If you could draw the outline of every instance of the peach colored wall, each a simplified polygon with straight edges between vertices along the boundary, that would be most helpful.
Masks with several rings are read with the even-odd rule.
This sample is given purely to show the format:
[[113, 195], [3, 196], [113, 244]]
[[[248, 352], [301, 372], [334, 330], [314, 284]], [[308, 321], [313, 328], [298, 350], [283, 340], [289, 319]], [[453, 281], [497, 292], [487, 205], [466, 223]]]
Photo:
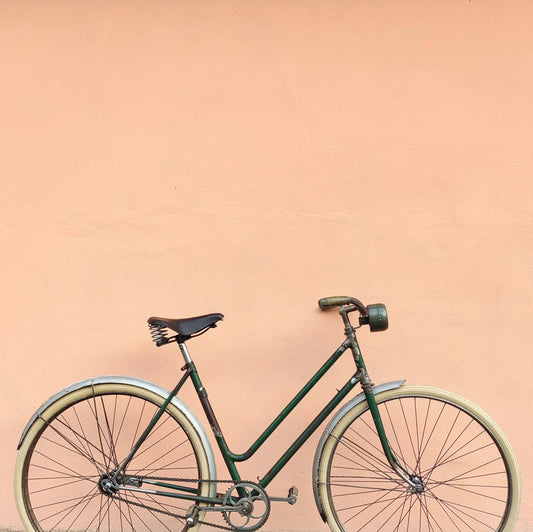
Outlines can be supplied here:
[[[338, 317], [317, 311], [316, 298], [343, 293], [388, 305], [392, 327], [385, 334], [360, 336], [375, 383], [405, 377], [411, 382], [436, 385], [465, 394], [492, 414], [508, 434], [521, 464], [525, 496], [517, 531], [533, 530], [531, 443], [533, 221], [532, 4], [528, 1], [272, 1], [229, 1], [193, 2], [165, 1], [2, 2], [0, 22], [0, 117], [0, 238], [2, 253], [1, 363], [0, 526], [20, 527], [12, 496], [12, 473], [17, 441], [29, 416], [43, 400], [67, 384], [89, 376], [114, 373], [140, 376], [170, 388], [179, 362], [172, 347], [155, 350], [144, 321], [152, 313], [178, 317], [214, 311], [226, 313], [223, 325], [190, 345], [230, 443], [242, 451], [343, 336]], [[294, 482], [302, 495], [294, 508], [276, 505], [265, 531], [325, 529], [314, 508], [310, 479], [315, 436], [271, 486], [271, 494], [281, 495]], [[244, 467], [243, 478], [260, 474], [342, 378], [348, 365], [342, 365], [258, 457], [257, 469]], [[262, 387], [266, 379], [275, 379], [276, 388]], [[197, 407], [189, 391], [184, 400]]]

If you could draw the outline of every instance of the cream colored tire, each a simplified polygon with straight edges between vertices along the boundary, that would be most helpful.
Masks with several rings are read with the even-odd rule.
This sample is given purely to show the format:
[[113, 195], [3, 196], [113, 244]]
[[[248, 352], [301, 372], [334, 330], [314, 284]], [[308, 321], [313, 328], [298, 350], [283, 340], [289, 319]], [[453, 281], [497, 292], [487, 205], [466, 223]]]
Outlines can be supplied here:
[[[26, 530], [45, 531], [53, 529], [90, 530], [141, 530], [175, 528], [179, 521], [169, 513], [184, 515], [192, 502], [131, 491], [119, 491], [120, 500], [112, 493], [102, 491], [105, 474], [126, 456], [134, 440], [139, 436], [165, 400], [160, 394], [138, 385], [112, 382], [83, 387], [66, 394], [47, 406], [30, 427], [20, 446], [15, 467], [15, 494], [18, 511]], [[132, 477], [166, 477], [210, 480], [208, 457], [200, 435], [187, 415], [171, 402], [150, 435], [125, 471]], [[186, 485], [196, 488], [200, 495], [209, 496], [211, 483], [191, 483]], [[143, 488], [160, 489], [143, 483]], [[129, 481], [128, 487], [136, 488], [135, 482]]]
[[425, 386], [404, 386], [375, 395], [390, 446], [399, 461], [409, 472], [423, 480], [424, 491], [417, 494], [392, 471], [383, 452], [366, 401], [356, 404], [331, 429], [324, 443], [318, 465], [317, 477], [320, 505], [331, 531], [338, 532], [389, 530], [462, 530], [511, 532], [517, 518], [521, 495], [520, 476], [516, 457], [504, 433], [488, 415], [470, 401], [449, 392]]

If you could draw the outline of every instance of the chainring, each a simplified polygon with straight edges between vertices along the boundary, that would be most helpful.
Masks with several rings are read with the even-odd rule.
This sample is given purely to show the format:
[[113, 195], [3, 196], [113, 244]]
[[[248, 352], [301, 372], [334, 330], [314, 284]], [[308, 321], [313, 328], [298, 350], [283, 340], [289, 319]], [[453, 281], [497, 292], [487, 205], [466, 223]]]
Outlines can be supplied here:
[[223, 506], [226, 508], [234, 507], [235, 509], [227, 510], [223, 510], [222, 514], [226, 522], [235, 530], [239, 532], [252, 532], [262, 527], [267, 520], [270, 514], [270, 501], [268, 496], [261, 486], [252, 482], [244, 481], [235, 484], [225, 493], [223, 500]]

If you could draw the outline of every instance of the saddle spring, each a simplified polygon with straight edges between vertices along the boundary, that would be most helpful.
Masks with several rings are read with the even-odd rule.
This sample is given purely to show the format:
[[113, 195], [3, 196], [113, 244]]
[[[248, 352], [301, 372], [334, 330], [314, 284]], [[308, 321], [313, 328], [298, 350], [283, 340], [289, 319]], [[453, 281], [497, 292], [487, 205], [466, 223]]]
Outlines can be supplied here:
[[169, 342], [170, 340], [167, 335], [168, 331], [164, 325], [156, 324], [149, 324], [150, 333], [154, 342], [155, 342], [158, 347], [163, 345]]

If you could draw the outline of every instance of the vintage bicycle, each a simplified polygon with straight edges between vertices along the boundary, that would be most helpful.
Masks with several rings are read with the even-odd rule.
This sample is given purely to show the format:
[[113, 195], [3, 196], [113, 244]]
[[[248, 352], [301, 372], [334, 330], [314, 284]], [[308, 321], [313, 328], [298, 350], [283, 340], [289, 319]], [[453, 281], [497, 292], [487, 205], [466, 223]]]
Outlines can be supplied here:
[[[430, 387], [404, 385], [404, 380], [372, 385], [356, 336], [356, 329], [367, 325], [374, 332], [388, 329], [387, 309], [382, 304], [365, 305], [353, 297], [332, 297], [319, 300], [321, 310], [337, 308], [344, 326], [345, 340], [244, 454], [235, 453], [230, 449], [185, 342], [215, 327], [224, 315], [216, 313], [185, 319], [149, 318], [149, 327], [157, 347], [176, 342], [184, 358], [183, 373], [172, 392], [137, 378], [114, 376], [92, 378], [65, 388], [45, 402], [30, 419], [19, 442], [15, 476], [15, 494], [19, 512], [27, 531], [196, 531], [203, 525], [242, 532], [251, 532], [264, 526], [274, 502], [296, 503], [298, 491], [292, 486], [285, 497], [268, 495], [267, 487], [297, 451], [359, 383], [363, 389], [335, 414], [320, 437], [312, 469], [313, 490], [319, 513], [332, 531], [511, 531], [518, 515], [521, 488], [517, 461], [505, 434], [485, 412], [460, 396]], [[249, 460], [339, 358], [347, 351], [353, 355], [355, 372], [266, 473], [253, 481], [241, 478], [237, 464]], [[229, 474], [219, 479], [209, 437], [193, 412], [176, 396], [188, 380], [193, 384]], [[354, 326], [349, 318], [354, 311], [358, 319]]]

